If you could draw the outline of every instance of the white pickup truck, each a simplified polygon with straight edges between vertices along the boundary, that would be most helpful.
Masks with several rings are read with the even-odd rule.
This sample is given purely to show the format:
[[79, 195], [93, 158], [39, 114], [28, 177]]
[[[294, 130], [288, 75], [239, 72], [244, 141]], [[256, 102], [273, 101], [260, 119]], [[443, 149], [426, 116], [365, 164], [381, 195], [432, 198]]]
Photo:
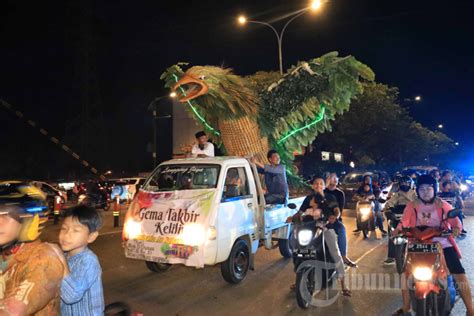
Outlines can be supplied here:
[[272, 249], [276, 243], [283, 257], [290, 258], [292, 254], [289, 244], [290, 225], [285, 220], [296, 211], [291, 208], [300, 206], [304, 198], [289, 199], [288, 205], [266, 205], [256, 167], [246, 159], [237, 157], [176, 159], [165, 162], [158, 166], [148, 178], [128, 209], [124, 225], [123, 237], [126, 257], [145, 261], [148, 268], [155, 272], [166, 271], [173, 263], [199, 268], [220, 264], [223, 278], [230, 283], [239, 283], [245, 278], [249, 269], [254, 270], [254, 256], [262, 240], [265, 249]]

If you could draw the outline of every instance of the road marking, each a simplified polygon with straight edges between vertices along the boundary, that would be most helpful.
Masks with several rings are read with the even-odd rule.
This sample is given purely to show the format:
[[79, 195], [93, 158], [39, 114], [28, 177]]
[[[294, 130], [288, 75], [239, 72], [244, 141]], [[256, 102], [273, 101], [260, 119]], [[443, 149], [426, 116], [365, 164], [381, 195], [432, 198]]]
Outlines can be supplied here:
[[118, 233], [122, 233], [122, 230], [118, 231], [114, 231], [102, 233], [99, 233], [99, 236], [108, 235], [116, 234]]
[[[369, 254], [371, 253], [377, 248], [385, 243], [384, 240], [381, 240], [377, 245], [370, 249], [357, 259], [356, 258], [355, 263], [358, 263]], [[345, 271], [347, 271], [352, 267], [347, 267], [346, 266]]]

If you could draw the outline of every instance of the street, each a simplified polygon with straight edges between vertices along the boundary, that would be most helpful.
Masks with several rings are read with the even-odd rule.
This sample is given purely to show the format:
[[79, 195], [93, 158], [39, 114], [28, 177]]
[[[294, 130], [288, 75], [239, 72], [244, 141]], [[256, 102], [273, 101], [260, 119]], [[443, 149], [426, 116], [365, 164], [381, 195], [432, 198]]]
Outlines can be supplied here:
[[[361, 235], [352, 234], [355, 224], [352, 210], [345, 210], [344, 221], [348, 233], [349, 257], [358, 263], [358, 268], [348, 270], [346, 277], [353, 294], [351, 298], [339, 296], [336, 302], [328, 307], [320, 308], [313, 307], [303, 311], [297, 306], [294, 291], [290, 290], [290, 286], [295, 280], [292, 260], [283, 259], [277, 249], [268, 251], [261, 247], [256, 256], [255, 271], [249, 271], [247, 277], [241, 284], [231, 285], [225, 282], [221, 276], [219, 266], [194, 269], [176, 265], [166, 272], [158, 274], [148, 270], [144, 262], [125, 258], [121, 244], [121, 228], [113, 228], [112, 211], [104, 212], [104, 226], [98, 239], [91, 247], [100, 259], [103, 272], [103, 283], [106, 304], [118, 301], [128, 302], [133, 311], [140, 311], [145, 315], [310, 315], [389, 315], [401, 306], [400, 290], [392, 288], [396, 272], [394, 266], [385, 267], [381, 264], [387, 253], [386, 239], [370, 238], [364, 241]], [[472, 234], [468, 234], [466, 238], [458, 242], [464, 254], [463, 263], [472, 285], [474, 282], [474, 258], [469, 247], [474, 241]], [[56, 242], [60, 225], [54, 226], [50, 220], [44, 234], [43, 241]], [[460, 300], [451, 315], [465, 315], [464, 305]], [[474, 231], [474, 216], [467, 216], [465, 223], [466, 230]], [[468, 209], [467, 214], [472, 213], [473, 209]], [[126, 207], [124, 206], [121, 213], [124, 214]], [[468, 203], [469, 208], [473, 203]]]

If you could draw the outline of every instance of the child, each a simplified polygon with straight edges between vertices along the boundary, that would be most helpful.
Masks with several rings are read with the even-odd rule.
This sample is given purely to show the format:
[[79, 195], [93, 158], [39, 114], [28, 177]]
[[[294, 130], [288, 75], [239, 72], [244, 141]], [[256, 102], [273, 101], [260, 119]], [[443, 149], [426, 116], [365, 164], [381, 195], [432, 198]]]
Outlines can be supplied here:
[[24, 191], [28, 190], [28, 194], [20, 192], [15, 196], [7, 190], [3, 191], [0, 183], [0, 302], [0, 315], [25, 315], [48, 316], [59, 315], [59, 291], [63, 270], [61, 259], [64, 260], [62, 253], [57, 254], [53, 245], [41, 242], [39, 238], [44, 222], [47, 218], [47, 209], [44, 198], [38, 189], [30, 187], [26, 184], [22, 184]]
[[100, 264], [96, 255], [88, 248], [88, 244], [94, 242], [98, 236], [98, 230], [102, 223], [101, 217], [95, 209], [87, 206], [80, 205], [69, 209], [64, 212], [64, 218], [59, 236], [59, 242], [62, 249], [66, 254], [67, 262], [63, 280], [61, 284], [61, 315], [65, 316], [70, 315], [103, 315], [104, 311], [104, 303]]

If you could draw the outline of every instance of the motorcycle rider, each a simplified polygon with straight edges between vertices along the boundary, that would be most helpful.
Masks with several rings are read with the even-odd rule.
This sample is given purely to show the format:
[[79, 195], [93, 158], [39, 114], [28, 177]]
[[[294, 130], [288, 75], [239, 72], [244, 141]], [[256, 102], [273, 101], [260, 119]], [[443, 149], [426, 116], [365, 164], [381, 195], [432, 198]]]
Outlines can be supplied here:
[[[392, 196], [386, 203], [383, 210], [388, 221], [390, 221], [395, 224], [393, 228], [397, 228], [398, 222], [395, 217], [394, 210], [390, 209], [403, 208], [409, 203], [413, 201], [417, 198], [416, 193], [413, 189], [413, 180], [408, 176], [402, 176], [399, 180], [399, 190], [395, 193]], [[388, 252], [387, 259], [383, 263], [386, 265], [395, 265], [395, 246], [392, 239], [388, 238]]]
[[[347, 242], [346, 229], [344, 225], [340, 220], [341, 210], [340, 210], [338, 202], [334, 196], [329, 194], [325, 193], [325, 182], [322, 176], [314, 176], [312, 184], [313, 194], [318, 193], [324, 197], [324, 204], [323, 211], [327, 209], [334, 213], [336, 215], [332, 218], [331, 218], [327, 227], [328, 228], [332, 229], [336, 232], [339, 248], [345, 264], [351, 267], [358, 267], [355, 263], [347, 257]], [[300, 208], [300, 211], [303, 212], [309, 207], [309, 203], [312, 196], [311, 194], [305, 198]]]
[[[375, 199], [375, 197], [373, 191], [371, 177], [369, 176], [365, 176], [364, 181], [361, 186], [357, 191], [357, 193], [353, 196], [352, 200], [357, 202], [364, 201], [369, 201]], [[361, 231], [360, 224], [358, 217], [356, 217], [356, 229], [352, 232], [354, 233], [358, 233]], [[370, 179], [370, 181], [369, 181], [365, 179]]]
[[[335, 208], [330, 208], [327, 203], [326, 199], [323, 194], [318, 192], [308, 196], [304, 201], [308, 200], [304, 209], [300, 209], [294, 216], [289, 218], [288, 221], [305, 221], [312, 216], [312, 220], [319, 221], [316, 225], [324, 225], [323, 222], [328, 222], [325, 227], [323, 226], [319, 226], [323, 229], [324, 239], [335, 265], [337, 276], [341, 283], [342, 295], [349, 297], [352, 295], [351, 291], [345, 286], [345, 278], [344, 261], [338, 245], [338, 237], [336, 234], [334, 229], [329, 228], [331, 221], [333, 224], [336, 220]], [[297, 285], [293, 284], [290, 288], [295, 289]], [[296, 265], [295, 270], [298, 268]]]
[[[446, 217], [448, 212], [452, 209], [451, 205], [437, 197], [437, 191], [438, 185], [436, 179], [429, 175], [423, 175], [418, 178], [416, 190], [418, 198], [414, 201], [407, 204], [400, 223], [393, 234], [398, 234], [404, 228], [421, 226], [436, 227], [440, 227], [442, 223], [446, 223], [446, 228], [451, 228], [454, 235], [447, 238], [443, 237], [435, 238], [442, 246], [447, 267], [450, 273], [456, 281], [462, 299], [467, 309], [466, 315], [474, 316], [474, 312], [471, 295], [471, 289], [463, 267], [460, 258], [454, 237], [458, 236], [462, 227], [461, 223], [458, 218], [448, 219], [444, 222], [442, 222]], [[402, 289], [403, 307], [395, 312], [394, 315], [404, 315], [410, 313], [410, 295], [408, 289], [404, 286]], [[406, 274], [403, 275], [406, 281]]]
[[[464, 206], [464, 205], [463, 201], [458, 193], [454, 191], [452, 185], [452, 181], [447, 181], [441, 182], [441, 191], [438, 196], [438, 197], [452, 205], [455, 209], [463, 210]], [[461, 222], [462, 225], [463, 223], [463, 213], [461, 212], [459, 216], [459, 218]], [[463, 228], [461, 234], [462, 235], [466, 235], [466, 231], [463, 226]]]
[[41, 242], [38, 238], [47, 220], [47, 210], [40, 194], [32, 192], [16, 197], [6, 196], [0, 197], [0, 248], [2, 256], [0, 258], [0, 315], [23, 315], [52, 316], [59, 315], [59, 293], [61, 281], [63, 274], [63, 267], [59, 257], [53, 245]]

